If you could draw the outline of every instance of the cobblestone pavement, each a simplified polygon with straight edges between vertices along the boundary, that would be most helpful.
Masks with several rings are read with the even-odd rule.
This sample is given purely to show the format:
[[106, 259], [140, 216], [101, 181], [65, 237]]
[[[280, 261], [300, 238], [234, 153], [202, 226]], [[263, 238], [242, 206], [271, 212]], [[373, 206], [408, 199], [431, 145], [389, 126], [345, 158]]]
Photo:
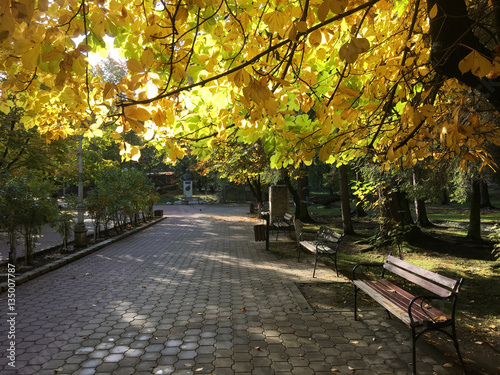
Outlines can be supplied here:
[[[248, 206], [189, 206], [165, 207], [166, 219], [147, 229], [45, 275], [15, 287], [15, 301], [8, 301], [7, 293], [0, 294], [0, 373], [5, 375], [103, 374], [263, 374], [406, 374], [410, 373], [411, 349], [409, 329], [385, 318], [381, 311], [366, 311], [361, 321], [353, 321], [352, 311], [314, 312], [300, 294], [294, 283], [311, 281], [312, 265], [307, 261], [298, 263], [295, 259], [280, 259], [265, 250], [265, 243], [254, 241], [253, 228], [255, 222], [245, 216]], [[457, 367], [450, 369], [442, 366], [451, 360], [426, 349], [424, 340], [418, 352], [419, 374], [452, 374]], [[334, 272], [322, 265], [317, 274], [319, 282], [336, 280]], [[16, 315], [8, 315], [9, 304], [15, 308]]]

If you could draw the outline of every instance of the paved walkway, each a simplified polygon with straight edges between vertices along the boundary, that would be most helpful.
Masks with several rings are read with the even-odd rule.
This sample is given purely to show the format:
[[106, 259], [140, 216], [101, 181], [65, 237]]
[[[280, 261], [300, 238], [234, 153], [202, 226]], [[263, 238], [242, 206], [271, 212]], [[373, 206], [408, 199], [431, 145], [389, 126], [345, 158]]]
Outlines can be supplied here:
[[[9, 315], [7, 293], [0, 294], [0, 373], [5, 375], [108, 374], [148, 375], [153, 374], [332, 374], [410, 374], [411, 346], [408, 329], [396, 322], [388, 322], [380, 311], [365, 312], [363, 321], [354, 322], [351, 311], [314, 312], [300, 294], [294, 283], [311, 281], [312, 264], [294, 259], [278, 259], [266, 250], [264, 242], [254, 242], [252, 220], [245, 217], [248, 206], [170, 206], [164, 208], [167, 219], [145, 230], [43, 276], [15, 287], [15, 315]], [[418, 352], [420, 374], [458, 374], [443, 366], [450, 359], [423, 349]], [[318, 272], [318, 280], [329, 281], [336, 280], [333, 272], [323, 265]], [[8, 359], [10, 341], [14, 341], [15, 357]], [[14, 360], [15, 370], [8, 365]], [[15, 334], [15, 339], [8, 338], [8, 334]], [[15, 325], [8, 322], [14, 316]]]

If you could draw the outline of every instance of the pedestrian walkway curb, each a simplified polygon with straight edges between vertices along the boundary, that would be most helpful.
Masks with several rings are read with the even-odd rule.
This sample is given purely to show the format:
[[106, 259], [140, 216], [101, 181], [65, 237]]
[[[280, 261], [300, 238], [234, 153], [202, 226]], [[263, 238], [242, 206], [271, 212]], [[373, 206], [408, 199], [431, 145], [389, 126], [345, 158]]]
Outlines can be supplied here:
[[[90, 246], [71, 254], [65, 256], [50, 263], [32, 270], [24, 273], [17, 277], [16, 278], [16, 285], [21, 284], [47, 273], [59, 268], [67, 264], [77, 260], [87, 255], [97, 251], [111, 244], [119, 241], [123, 239], [147, 228], [167, 218], [166, 216], [154, 220], [140, 227], [131, 230], [109, 239]], [[8, 282], [0, 283], [0, 294], [8, 290]]]

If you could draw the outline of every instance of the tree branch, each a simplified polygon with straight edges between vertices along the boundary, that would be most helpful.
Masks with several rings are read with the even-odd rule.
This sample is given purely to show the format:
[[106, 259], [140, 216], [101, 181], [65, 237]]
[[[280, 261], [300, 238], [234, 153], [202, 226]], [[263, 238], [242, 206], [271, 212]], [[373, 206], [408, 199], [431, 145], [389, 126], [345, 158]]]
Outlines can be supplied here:
[[[205, 79], [195, 83], [174, 89], [168, 92], [163, 93], [151, 99], [137, 100], [128, 99], [127, 101], [123, 101], [116, 104], [121, 107], [126, 107], [139, 104], [149, 104], [164, 98], [176, 95], [182, 92], [191, 90], [191, 89], [202, 86], [238, 71], [246, 67], [254, 64], [263, 57], [276, 50], [290, 43], [295, 42], [288, 38], [287, 38], [272, 46], [255, 56], [251, 59], [235, 67], [217, 75]], [[296, 39], [309, 34], [314, 31], [334, 22], [338, 21], [359, 11], [378, 3], [381, 0], [372, 0], [349, 10], [341, 14], [339, 14], [316, 25], [304, 32], [297, 34]]]
[[[477, 51], [487, 58], [492, 59], [493, 55], [493, 51], [489, 50], [473, 33], [475, 22], [469, 17], [465, 0], [427, 0], [428, 13], [430, 13], [434, 6], [437, 6], [437, 15], [430, 20], [430, 33], [432, 42], [431, 55], [431, 63], [436, 71], [444, 75], [449, 78], [454, 78], [463, 84], [480, 92], [486, 100], [490, 102], [497, 110], [500, 110], [500, 77], [495, 79], [484, 78], [480, 78], [472, 74], [470, 71], [462, 74], [458, 66], [460, 62], [473, 50]], [[497, 7], [499, 2], [495, 0]]]

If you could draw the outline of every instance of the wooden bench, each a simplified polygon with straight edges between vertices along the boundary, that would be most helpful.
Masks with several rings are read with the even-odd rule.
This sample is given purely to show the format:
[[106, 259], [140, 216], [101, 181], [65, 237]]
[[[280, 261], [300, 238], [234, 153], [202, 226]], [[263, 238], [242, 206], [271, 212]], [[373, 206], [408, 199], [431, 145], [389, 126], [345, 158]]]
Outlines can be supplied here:
[[298, 261], [300, 261], [301, 249], [302, 248], [314, 254], [315, 254], [315, 260], [313, 272], [313, 277], [314, 279], [318, 260], [323, 256], [327, 255], [333, 260], [337, 276], [339, 275], [337, 265], [337, 252], [344, 235], [325, 227], [320, 227], [319, 231], [316, 234], [316, 239], [313, 241], [306, 241], [302, 239], [304, 233], [302, 231], [299, 235]]
[[289, 233], [290, 234], [294, 225], [293, 215], [289, 213], [285, 213], [283, 217], [281, 218], [274, 218], [272, 225], [277, 230], [276, 239], [277, 241], [280, 231], [288, 231]]
[[[397, 258], [389, 255], [383, 263], [373, 264], [359, 264], [354, 267], [353, 272], [354, 296], [354, 317], [357, 321], [357, 302], [358, 290], [361, 290], [386, 309], [389, 317], [394, 316], [411, 327], [413, 347], [413, 374], [416, 374], [416, 340], [426, 332], [433, 330], [445, 333], [453, 340], [458, 357], [466, 374], [467, 372], [459, 348], [455, 325], [455, 311], [457, 298], [463, 279], [455, 280], [424, 269]], [[409, 282], [424, 290], [423, 295], [416, 296], [396, 285], [386, 277], [392, 274], [402, 278], [405, 283]], [[383, 269], [380, 278], [367, 277], [364, 271], [373, 266]], [[448, 307], [446, 314], [435, 307], [435, 301]], [[451, 332], [447, 329], [451, 327]]]

